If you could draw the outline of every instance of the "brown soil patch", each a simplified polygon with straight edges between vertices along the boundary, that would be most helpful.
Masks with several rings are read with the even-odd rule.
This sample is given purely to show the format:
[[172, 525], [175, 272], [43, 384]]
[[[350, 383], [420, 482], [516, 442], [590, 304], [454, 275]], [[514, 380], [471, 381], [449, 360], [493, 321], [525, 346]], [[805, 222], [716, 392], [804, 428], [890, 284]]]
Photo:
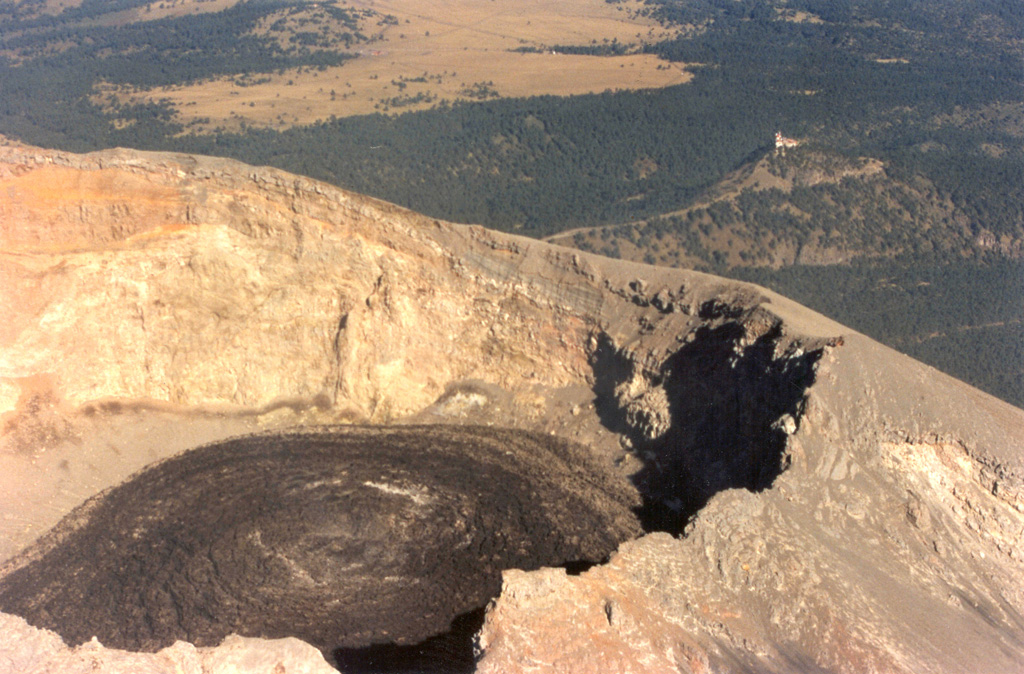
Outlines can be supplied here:
[[157, 0], [141, 8], [111, 14], [107, 17], [114, 23], [122, 23], [140, 21], [145, 21], [222, 11], [238, 3], [238, 0]]
[[[222, 11], [238, 3], [240, 0], [154, 0], [148, 4], [140, 7], [104, 13], [95, 18], [87, 20], [88, 25], [115, 26], [122, 26], [130, 23]], [[21, 16], [27, 18], [31, 16], [56, 16], [68, 9], [81, 6], [83, 0], [43, 0], [27, 14]]]
[[783, 8], [777, 8], [776, 12], [781, 19], [796, 23], [804, 23], [821, 24], [825, 22], [816, 15], [806, 11]]

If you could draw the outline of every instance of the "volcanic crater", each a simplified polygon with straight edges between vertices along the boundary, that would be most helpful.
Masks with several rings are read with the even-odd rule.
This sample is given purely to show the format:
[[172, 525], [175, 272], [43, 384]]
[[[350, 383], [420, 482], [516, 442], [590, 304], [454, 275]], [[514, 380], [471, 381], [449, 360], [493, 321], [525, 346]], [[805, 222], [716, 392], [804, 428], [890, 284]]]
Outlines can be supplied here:
[[[68, 663], [110, 657], [136, 672], [163, 657], [164, 671], [230, 672], [187, 644], [161, 648], [184, 638], [217, 659], [240, 646], [229, 634], [300, 637], [308, 666], [360, 671], [473, 671], [483, 674], [545, 672], [830, 672], [1019, 671], [1024, 653], [1024, 413], [764, 289], [694, 272], [637, 265], [430, 218], [300, 177], [212, 158], [116, 151], [81, 156], [28, 148], [0, 148], [0, 306], [10, 314], [0, 329], [0, 555], [0, 662], [28, 662], [27, 671], [75, 671]], [[42, 632], [49, 627], [52, 650], [23, 652]], [[106, 646], [160, 652], [129, 654], [85, 643], [95, 635]], [[281, 643], [253, 640], [260, 654]]]
[[0, 580], [0, 608], [60, 634], [70, 644], [96, 637], [108, 647], [154, 652], [179, 640], [212, 647], [231, 634], [272, 638], [294, 636], [314, 645], [344, 671], [473, 671], [475, 638], [487, 603], [500, 594], [503, 570], [561, 566], [573, 574], [607, 560], [620, 544], [654, 530], [677, 533], [713, 494], [729, 488], [764, 489], [785, 469], [785, 423], [796, 424], [824, 346], [807, 352], [784, 342], [777, 322], [741, 323], [729, 316], [698, 329], [656, 369], [641, 368], [602, 335], [591, 355], [597, 417], [644, 461], [631, 477], [594, 457], [591, 448], [551, 435], [488, 426], [430, 425], [308, 427], [259, 433], [208, 444], [162, 461], [83, 504], [31, 548], [9, 563]]

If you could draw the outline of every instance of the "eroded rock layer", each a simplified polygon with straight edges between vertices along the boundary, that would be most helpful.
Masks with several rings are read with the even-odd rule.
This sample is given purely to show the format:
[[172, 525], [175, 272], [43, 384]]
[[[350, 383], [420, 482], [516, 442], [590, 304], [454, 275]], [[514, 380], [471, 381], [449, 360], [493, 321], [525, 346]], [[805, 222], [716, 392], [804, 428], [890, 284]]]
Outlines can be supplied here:
[[[609, 563], [572, 578], [559, 569], [535, 573], [506, 572], [504, 586], [480, 634], [484, 657], [476, 671], [488, 674], [545, 671], [581, 674], [596, 671], [636, 672], [903, 673], [972, 671], [1015, 674], [1024, 662], [1024, 413], [853, 333], [822, 357], [796, 417], [782, 416], [761, 439], [780, 441], [785, 468], [765, 490], [724, 489], [711, 496], [677, 538], [657, 532], [623, 545]], [[713, 397], [700, 394], [676, 405], [715, 408]]]
[[627, 486], [595, 466], [582, 448], [562, 440], [528, 433], [476, 427], [409, 426], [397, 428], [345, 427], [250, 436], [205, 446], [159, 464], [82, 506], [24, 555], [0, 581], [0, 609], [23, 616], [34, 625], [54, 630], [73, 646], [97, 636], [105, 646], [156, 651], [180, 639], [202, 646], [213, 646], [229, 635], [301, 638], [326, 652], [384, 642], [411, 644], [446, 630], [455, 616], [479, 608], [499, 592], [501, 570], [602, 561], [623, 541], [640, 534]]

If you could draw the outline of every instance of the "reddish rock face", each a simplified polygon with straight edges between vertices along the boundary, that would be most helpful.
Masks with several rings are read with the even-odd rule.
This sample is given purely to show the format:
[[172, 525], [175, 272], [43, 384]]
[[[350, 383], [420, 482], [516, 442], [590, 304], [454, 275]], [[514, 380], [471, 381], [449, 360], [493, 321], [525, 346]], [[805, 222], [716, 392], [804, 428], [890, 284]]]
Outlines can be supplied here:
[[620, 672], [624, 674], [642, 674], [650, 672], [683, 672], [697, 674], [708, 672], [708, 655], [681, 626], [664, 619], [637, 585], [627, 584], [608, 567], [602, 566], [578, 576], [568, 576], [564, 569], [546, 569], [530, 573], [514, 570], [505, 573], [500, 600], [490, 611], [479, 641], [483, 654], [476, 671], [481, 674], [522, 671], [540, 668], [544, 671], [585, 674], [591, 672]]
[[203, 441], [258, 428], [359, 421], [506, 426], [575, 440], [628, 484], [649, 533], [627, 544], [609, 561], [575, 577], [559, 571], [509, 572], [480, 632], [482, 671], [1016, 672], [1024, 658], [1024, 413], [927, 368], [767, 290], [692, 272], [629, 264], [525, 239], [444, 223], [299, 177], [215, 159], [116, 151], [83, 156], [3, 147], [0, 159], [0, 435], [0, 538], [8, 554], [38, 535], [78, 503], [148, 463]]

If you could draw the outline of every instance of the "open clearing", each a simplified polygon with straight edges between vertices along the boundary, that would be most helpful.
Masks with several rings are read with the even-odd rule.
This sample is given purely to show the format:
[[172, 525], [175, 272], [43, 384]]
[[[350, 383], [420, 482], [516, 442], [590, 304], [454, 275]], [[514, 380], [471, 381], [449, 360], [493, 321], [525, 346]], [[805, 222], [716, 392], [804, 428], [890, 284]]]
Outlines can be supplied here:
[[[135, 91], [102, 87], [97, 93], [97, 101], [112, 95], [122, 102], [167, 101], [177, 110], [179, 121], [198, 131], [239, 128], [243, 122], [251, 126], [282, 128], [324, 119], [380, 112], [394, 114], [433, 107], [443, 102], [540, 95], [571, 95], [617, 90], [659, 88], [688, 82], [692, 75], [679, 66], [639, 52], [642, 45], [671, 37], [672, 32], [638, 13], [642, 6], [635, 2], [608, 3], [603, 0], [449, 0], [374, 0], [343, 2], [334, 6], [361, 12], [360, 31], [369, 39], [342, 50], [356, 57], [339, 66], [319, 69], [309, 67], [209, 80], [188, 85]], [[559, 46], [616, 47], [617, 55], [558, 54]], [[316, 22], [320, 5], [311, 3], [304, 30]], [[320, 26], [322, 33], [340, 27]]]

